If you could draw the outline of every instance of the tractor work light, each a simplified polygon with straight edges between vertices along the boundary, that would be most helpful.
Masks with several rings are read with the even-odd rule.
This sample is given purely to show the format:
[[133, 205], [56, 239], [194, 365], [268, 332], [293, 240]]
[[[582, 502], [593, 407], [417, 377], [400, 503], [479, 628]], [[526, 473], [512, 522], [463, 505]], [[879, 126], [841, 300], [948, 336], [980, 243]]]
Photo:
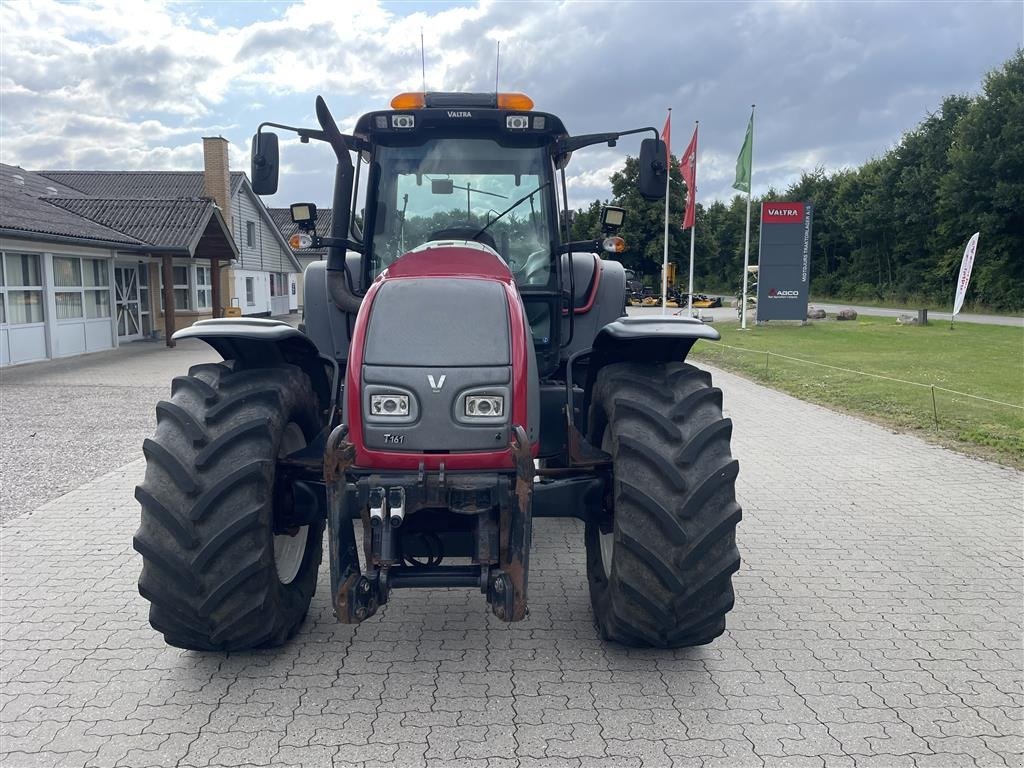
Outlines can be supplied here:
[[524, 115], [510, 115], [506, 117], [506, 128], [512, 130], [523, 130], [529, 128], [529, 118]]
[[504, 398], [500, 395], [469, 395], [465, 397], [464, 415], [469, 418], [491, 418], [502, 417], [504, 414]]
[[295, 203], [290, 205], [290, 215], [293, 222], [300, 225], [316, 221], [317, 214], [317, 209], [314, 203]]
[[601, 221], [602, 231], [613, 234], [621, 228], [624, 222], [625, 209], [617, 206], [611, 206], [605, 205], [601, 211]]
[[415, 126], [415, 119], [413, 115], [399, 114], [395, 114], [391, 116], [391, 126], [395, 129], [413, 129]]
[[375, 416], [394, 416], [403, 417], [409, 415], [409, 396], [402, 394], [372, 394], [370, 403], [371, 413]]

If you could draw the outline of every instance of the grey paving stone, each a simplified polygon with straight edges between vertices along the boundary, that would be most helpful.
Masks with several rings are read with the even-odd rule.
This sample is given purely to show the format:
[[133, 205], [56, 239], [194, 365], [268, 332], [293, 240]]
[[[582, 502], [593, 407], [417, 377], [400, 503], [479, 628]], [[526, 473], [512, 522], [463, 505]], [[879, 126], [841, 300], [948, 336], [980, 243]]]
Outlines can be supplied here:
[[[308, 618], [293, 642], [278, 650], [228, 655], [198, 654], [167, 648], [147, 624], [147, 606], [134, 587], [140, 565], [129, 541], [139, 519], [132, 493], [144, 466], [137, 460], [5, 523], [0, 534], [0, 766], [34, 766], [390, 765], [515, 766], [901, 766], [1020, 765], [1024, 724], [1024, 543], [1021, 538], [1023, 475], [773, 393], [726, 374], [717, 374], [735, 430], [744, 516], [739, 535], [745, 565], [735, 578], [737, 599], [727, 633], [710, 646], [669, 652], [603, 645], [593, 628], [585, 582], [581, 527], [573, 522], [542, 520], [535, 527], [530, 620], [510, 627], [488, 615], [478, 593], [450, 590], [398, 594], [382, 613], [355, 629], [333, 622], [324, 572]], [[166, 392], [165, 368], [184, 369], [191, 354], [168, 353], [120, 374]], [[93, 367], [85, 373], [55, 372], [50, 385], [110, 387], [111, 375]]]

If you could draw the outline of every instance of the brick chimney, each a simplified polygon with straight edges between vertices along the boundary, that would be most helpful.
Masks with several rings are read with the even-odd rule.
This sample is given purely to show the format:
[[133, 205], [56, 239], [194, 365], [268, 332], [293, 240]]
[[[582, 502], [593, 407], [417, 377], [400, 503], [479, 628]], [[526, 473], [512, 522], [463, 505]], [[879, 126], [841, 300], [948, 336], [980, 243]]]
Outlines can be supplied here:
[[235, 232], [231, 209], [228, 141], [222, 137], [203, 137], [204, 170], [203, 181], [203, 194], [216, 202], [231, 232]]

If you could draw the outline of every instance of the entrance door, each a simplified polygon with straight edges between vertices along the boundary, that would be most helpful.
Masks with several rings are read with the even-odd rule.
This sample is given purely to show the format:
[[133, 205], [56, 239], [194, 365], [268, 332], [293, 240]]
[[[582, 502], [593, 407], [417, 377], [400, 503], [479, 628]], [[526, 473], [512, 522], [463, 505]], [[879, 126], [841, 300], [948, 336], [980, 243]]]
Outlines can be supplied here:
[[129, 340], [140, 338], [142, 334], [140, 311], [138, 267], [134, 266], [127, 266], [115, 265], [115, 290], [118, 336], [120, 340]]

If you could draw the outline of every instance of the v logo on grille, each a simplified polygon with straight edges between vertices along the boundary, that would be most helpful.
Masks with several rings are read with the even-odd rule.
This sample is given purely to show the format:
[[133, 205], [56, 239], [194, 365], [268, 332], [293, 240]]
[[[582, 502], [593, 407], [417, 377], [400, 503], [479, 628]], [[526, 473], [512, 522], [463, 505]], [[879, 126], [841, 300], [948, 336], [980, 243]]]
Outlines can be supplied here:
[[443, 388], [446, 378], [446, 374], [441, 374], [436, 380], [433, 374], [427, 374], [428, 382], [433, 391], [438, 393]]

